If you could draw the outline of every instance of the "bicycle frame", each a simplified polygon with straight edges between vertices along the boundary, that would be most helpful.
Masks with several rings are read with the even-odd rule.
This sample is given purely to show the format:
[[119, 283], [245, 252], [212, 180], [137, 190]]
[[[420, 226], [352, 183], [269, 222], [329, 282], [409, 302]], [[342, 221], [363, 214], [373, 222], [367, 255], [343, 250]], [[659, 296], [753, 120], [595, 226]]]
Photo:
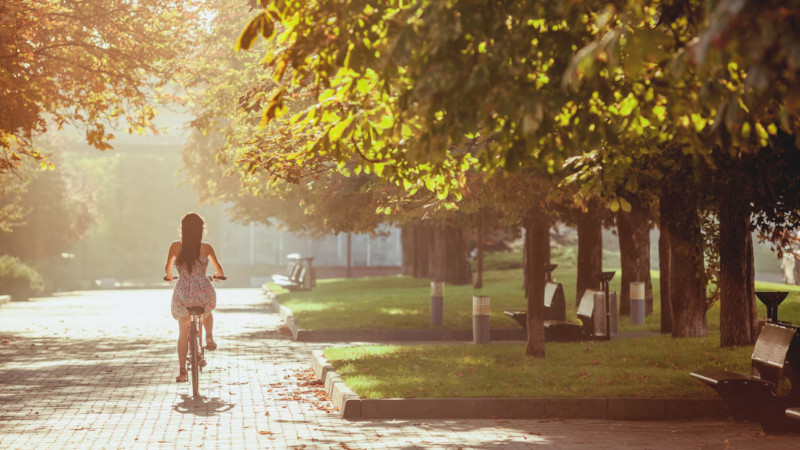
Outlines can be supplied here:
[[199, 390], [199, 374], [205, 365], [202, 327], [202, 316], [192, 313], [189, 336], [189, 354], [186, 360], [187, 368], [187, 373], [191, 373], [193, 397], [196, 399], [200, 397]]

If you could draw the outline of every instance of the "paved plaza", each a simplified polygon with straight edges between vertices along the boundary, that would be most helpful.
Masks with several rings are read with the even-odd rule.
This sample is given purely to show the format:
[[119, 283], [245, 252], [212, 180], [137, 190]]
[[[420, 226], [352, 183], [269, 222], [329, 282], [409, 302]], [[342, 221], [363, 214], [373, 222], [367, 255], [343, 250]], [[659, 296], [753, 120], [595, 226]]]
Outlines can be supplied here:
[[800, 448], [800, 436], [765, 436], [757, 425], [728, 422], [627, 422], [600, 420], [415, 420], [349, 422], [339, 418], [323, 389], [312, 379], [307, 364], [311, 351], [329, 345], [292, 342], [281, 330], [279, 318], [259, 289], [219, 289], [215, 328], [219, 350], [207, 353], [209, 364], [201, 379], [202, 400], [190, 399], [190, 383], [174, 383], [178, 371], [175, 347], [177, 327], [169, 312], [170, 289], [80, 292], [0, 306], [0, 449], [224, 447], [228, 448], [515, 448], [612, 449], [627, 448], [678, 449], [779, 449]]

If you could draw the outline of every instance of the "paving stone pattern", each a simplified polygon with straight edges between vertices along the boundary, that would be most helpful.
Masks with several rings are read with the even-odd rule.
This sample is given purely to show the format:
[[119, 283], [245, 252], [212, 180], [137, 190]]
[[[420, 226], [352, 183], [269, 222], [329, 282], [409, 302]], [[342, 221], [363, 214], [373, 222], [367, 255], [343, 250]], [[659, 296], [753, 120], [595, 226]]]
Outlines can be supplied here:
[[219, 289], [215, 319], [219, 350], [208, 354], [209, 363], [201, 382], [202, 400], [190, 399], [190, 384], [175, 384], [177, 369], [175, 346], [177, 327], [169, 312], [170, 290], [90, 291], [0, 305], [0, 449], [62, 448], [164, 448], [187, 447], [224, 448], [562, 448], [567, 449], [670, 448], [761, 449], [800, 448], [800, 436], [765, 436], [757, 425], [728, 422], [632, 422], [601, 420], [383, 420], [348, 422], [340, 418], [322, 389], [309, 378], [308, 362], [311, 351], [328, 345], [292, 342], [282, 331], [277, 313], [258, 289]]

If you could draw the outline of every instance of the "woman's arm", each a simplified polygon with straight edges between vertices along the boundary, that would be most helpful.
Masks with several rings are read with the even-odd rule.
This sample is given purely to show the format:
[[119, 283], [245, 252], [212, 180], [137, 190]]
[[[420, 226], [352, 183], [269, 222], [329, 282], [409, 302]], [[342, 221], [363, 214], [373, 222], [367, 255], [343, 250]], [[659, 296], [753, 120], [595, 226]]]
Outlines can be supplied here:
[[166, 277], [167, 281], [172, 281], [173, 277], [172, 272], [172, 267], [177, 256], [177, 249], [179, 244], [180, 243], [176, 241], [171, 244], [169, 249], [166, 263], [165, 268]]
[[219, 277], [225, 277], [223, 269], [216, 256], [213, 248], [210, 244], [206, 244], [208, 247], [208, 257], [215, 269], [215, 275]]

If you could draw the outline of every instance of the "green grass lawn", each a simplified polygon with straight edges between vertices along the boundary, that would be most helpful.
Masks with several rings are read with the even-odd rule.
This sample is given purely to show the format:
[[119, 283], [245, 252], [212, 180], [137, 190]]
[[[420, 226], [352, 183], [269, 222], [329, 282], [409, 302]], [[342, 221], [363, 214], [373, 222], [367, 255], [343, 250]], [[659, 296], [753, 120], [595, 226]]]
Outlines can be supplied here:
[[702, 368], [716, 368], [746, 373], [749, 369], [750, 348], [720, 349], [718, 334], [712, 334], [709, 338], [677, 339], [661, 335], [639, 338], [619, 339], [609, 342], [550, 343], [546, 345], [547, 357], [542, 359], [524, 357], [524, 344], [491, 344], [479, 346], [463, 344], [405, 346], [383, 345], [326, 349], [324, 353], [349, 387], [362, 397], [371, 398], [525, 397], [639, 397], [648, 398], [669, 397], [714, 398], [715, 392], [689, 376], [690, 371]]
[[[272, 285], [279, 301], [292, 311], [302, 329], [418, 329], [429, 328], [429, 307], [430, 285], [428, 280], [395, 276], [353, 279], [335, 279], [319, 280], [315, 290], [302, 292], [290, 292]], [[515, 328], [519, 326], [515, 321], [503, 314], [503, 310], [524, 310], [526, 306], [522, 284], [522, 269], [486, 271], [483, 289], [474, 289], [470, 286], [445, 286], [443, 326], [450, 329], [470, 330], [472, 326], [472, 295], [487, 295], [491, 296], [491, 328]], [[769, 283], [757, 282], [755, 288], [765, 290], [789, 290], [791, 295], [781, 306], [779, 311], [781, 319], [800, 322], [800, 287]], [[567, 301], [566, 319], [576, 321], [575, 289], [576, 269], [567, 263], [554, 270], [553, 276], [563, 284]], [[626, 317], [619, 318], [620, 331], [658, 331], [660, 327], [660, 304], [659, 273], [653, 271], [654, 314], [647, 317], [645, 325], [632, 327]], [[719, 328], [719, 308], [716, 304], [707, 314], [711, 331]], [[611, 289], [619, 291], [621, 277], [619, 272], [611, 284]], [[759, 316], [765, 316], [765, 308], [758, 302]]]
[[[659, 335], [636, 338], [621, 338], [608, 342], [548, 343], [546, 359], [525, 358], [523, 344], [495, 343], [478, 347], [470, 343], [411, 346], [381, 345], [326, 349], [325, 354], [350, 387], [365, 398], [428, 397], [594, 397], [619, 396], [646, 397], [715, 397], [715, 392], [689, 376], [690, 371], [707, 367], [748, 373], [752, 347], [719, 349], [719, 305], [708, 311], [709, 338], [679, 339]], [[404, 329], [429, 327], [429, 281], [398, 276], [373, 278], [320, 280], [316, 289], [308, 292], [276, 291], [279, 301], [291, 309], [302, 329], [378, 328]], [[472, 329], [471, 297], [475, 294], [491, 295], [491, 328], [517, 328], [519, 324], [502, 314], [505, 309], [525, 309], [521, 270], [513, 265], [508, 255], [504, 255], [492, 266], [498, 269], [485, 272], [484, 288], [476, 290], [469, 286], [445, 286], [444, 326], [451, 329]], [[791, 294], [779, 309], [781, 319], [800, 323], [800, 286], [756, 282], [757, 290], [788, 290]], [[567, 302], [567, 318], [575, 321], [575, 265], [565, 261], [552, 275], [564, 285]], [[660, 326], [659, 273], [653, 272], [655, 311], [642, 326], [632, 327], [626, 317], [620, 318], [620, 331], [658, 331]], [[610, 285], [619, 292], [619, 272]], [[759, 317], [765, 317], [765, 308], [757, 301]]]

